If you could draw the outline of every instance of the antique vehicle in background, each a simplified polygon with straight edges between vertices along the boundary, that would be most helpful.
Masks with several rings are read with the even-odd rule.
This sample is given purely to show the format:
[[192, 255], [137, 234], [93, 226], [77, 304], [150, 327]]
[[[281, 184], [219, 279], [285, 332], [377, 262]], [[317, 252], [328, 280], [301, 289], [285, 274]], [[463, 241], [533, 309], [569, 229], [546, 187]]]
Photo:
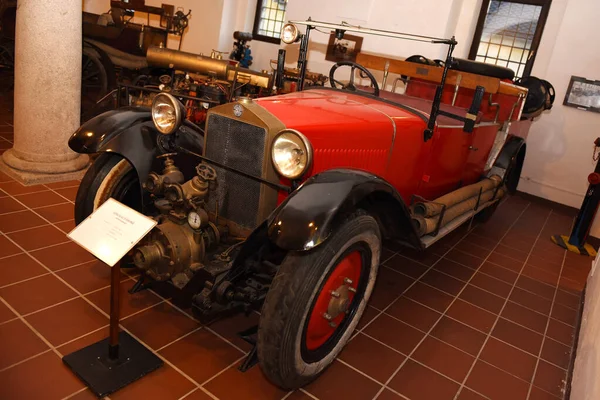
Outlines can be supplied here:
[[[173, 5], [164, 4], [160, 7], [146, 6], [144, 0], [125, 1], [121, 0], [111, 0], [109, 12], [99, 15], [87, 12], [83, 12], [83, 24], [84, 52], [82, 78], [82, 98], [86, 103], [81, 105], [84, 110], [89, 110], [108, 93], [117, 87], [117, 80], [134, 79], [140, 74], [147, 74], [148, 65], [146, 59], [146, 53], [151, 46], [167, 46], [169, 35], [179, 36], [179, 49], [182, 42], [184, 33], [188, 26], [191, 9], [186, 13], [181, 9], [176, 10]], [[147, 24], [132, 22], [135, 12], [147, 14]], [[159, 26], [152, 26], [150, 20], [151, 15], [160, 17]]]
[[124, 105], [145, 106], [150, 107], [157, 93], [166, 92], [177, 96], [184, 101], [186, 118], [197, 124], [202, 124], [205, 120], [208, 109], [212, 107], [232, 101], [239, 97], [253, 98], [266, 96], [272, 94], [272, 74], [265, 72], [260, 72], [241, 67], [237, 61], [223, 59], [218, 52], [213, 52], [210, 57], [176, 50], [168, 49], [161, 46], [152, 46], [147, 49], [146, 59], [151, 72], [147, 75], [139, 75], [129, 84], [121, 82], [119, 86], [119, 92], [116, 97], [118, 101], [117, 108]]
[[[512, 84], [513, 72], [505, 68], [452, 58], [456, 39], [428, 37], [309, 20], [287, 24], [282, 33], [284, 43], [301, 42], [297, 73], [297, 92], [258, 99], [243, 98], [208, 110], [205, 130], [186, 119], [186, 106], [168, 91], [156, 94], [150, 108], [126, 107], [99, 115], [86, 123], [70, 137], [69, 146], [78, 153], [100, 153], [84, 177], [76, 198], [75, 221], [79, 224], [110, 196], [158, 220], [158, 225], [129, 255], [129, 262], [142, 272], [132, 291], [148, 287], [170, 291], [174, 299], [191, 304], [197, 318], [208, 322], [235, 311], [261, 310], [256, 344], [246, 366], [256, 357], [268, 379], [286, 390], [301, 387], [320, 375], [334, 360], [355, 330], [369, 300], [377, 277], [383, 238], [417, 250], [426, 249], [467, 221], [489, 219], [504, 195], [516, 191], [525, 155], [528, 121], [522, 120], [528, 89]], [[449, 46], [446, 59], [436, 64], [419, 56], [408, 61], [360, 54], [357, 62], [339, 62], [332, 67], [329, 76], [330, 87], [305, 88], [309, 35], [317, 29], [334, 30], [340, 38], [348, 31]], [[389, 91], [387, 81], [390, 73], [402, 76]], [[369, 69], [385, 72], [381, 86]], [[278, 66], [285, 65], [280, 53]], [[297, 25], [307, 26], [302, 34]]]
[[[208, 110], [212, 107], [230, 102], [240, 98], [257, 98], [296, 91], [299, 74], [299, 70], [285, 67], [285, 50], [281, 51], [280, 59], [271, 63], [272, 71], [255, 71], [243, 67], [241, 62], [235, 59], [224, 60], [221, 52], [212, 50], [211, 57], [153, 46], [147, 49], [146, 60], [151, 73], [137, 76], [131, 83], [119, 83], [116, 108], [126, 105], [151, 107], [155, 95], [162, 92], [172, 93], [184, 103], [186, 119], [200, 126], [205, 122]], [[324, 75], [306, 71], [304, 82], [312, 86], [323, 86], [328, 79]], [[233, 32], [238, 48], [240, 43], [249, 40], [251, 33]]]
[[[83, 121], [97, 112], [93, 107], [117, 86], [118, 77], [132, 79], [148, 67], [146, 60], [146, 52], [150, 46], [166, 46], [169, 35], [179, 36], [179, 46], [186, 28], [191, 11], [175, 10], [175, 6], [164, 4], [160, 7], [145, 6], [145, 0], [110, 0], [110, 11], [100, 15], [83, 12], [82, 101]], [[0, 72], [6, 87], [2, 87], [3, 90], [11, 89], [14, 76], [14, 46], [17, 0], [0, 0], [0, 24], [1, 29], [0, 48]], [[146, 25], [132, 22], [135, 12], [145, 13], [148, 19]], [[151, 26], [150, 15], [160, 16], [159, 26]]]

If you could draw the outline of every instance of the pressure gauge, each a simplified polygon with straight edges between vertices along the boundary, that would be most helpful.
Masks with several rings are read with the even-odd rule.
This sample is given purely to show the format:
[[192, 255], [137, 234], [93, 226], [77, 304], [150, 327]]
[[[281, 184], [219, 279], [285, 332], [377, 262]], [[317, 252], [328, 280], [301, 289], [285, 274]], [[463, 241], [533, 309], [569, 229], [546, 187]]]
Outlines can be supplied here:
[[200, 215], [196, 212], [190, 212], [188, 215], [188, 223], [192, 229], [196, 229], [194, 230], [200, 229], [201, 225], [201, 219]]

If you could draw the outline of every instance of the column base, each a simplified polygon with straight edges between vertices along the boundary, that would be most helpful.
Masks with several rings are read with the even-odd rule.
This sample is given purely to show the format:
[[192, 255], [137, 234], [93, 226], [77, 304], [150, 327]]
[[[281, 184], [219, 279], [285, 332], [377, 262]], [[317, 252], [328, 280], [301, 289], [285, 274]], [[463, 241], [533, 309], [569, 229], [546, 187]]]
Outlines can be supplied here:
[[19, 159], [12, 154], [12, 149], [8, 149], [0, 158], [0, 171], [4, 173], [24, 185], [31, 185], [81, 179], [85, 173], [89, 164], [89, 156], [85, 155], [79, 155], [74, 159], [58, 163], [35, 163]]

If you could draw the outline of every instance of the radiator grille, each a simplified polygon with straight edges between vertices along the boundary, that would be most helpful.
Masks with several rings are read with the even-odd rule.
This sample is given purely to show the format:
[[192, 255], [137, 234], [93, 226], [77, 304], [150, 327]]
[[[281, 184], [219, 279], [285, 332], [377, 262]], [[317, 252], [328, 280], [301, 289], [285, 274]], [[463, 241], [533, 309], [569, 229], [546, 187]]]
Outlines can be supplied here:
[[[208, 158], [227, 166], [237, 169], [254, 176], [261, 177], [265, 150], [266, 130], [262, 128], [219, 115], [212, 114], [208, 119], [205, 154]], [[257, 217], [259, 212], [261, 183], [215, 166], [218, 175], [216, 188], [210, 193], [208, 203], [209, 211], [215, 210], [217, 202], [219, 215], [246, 228], [254, 228], [257, 223]]]

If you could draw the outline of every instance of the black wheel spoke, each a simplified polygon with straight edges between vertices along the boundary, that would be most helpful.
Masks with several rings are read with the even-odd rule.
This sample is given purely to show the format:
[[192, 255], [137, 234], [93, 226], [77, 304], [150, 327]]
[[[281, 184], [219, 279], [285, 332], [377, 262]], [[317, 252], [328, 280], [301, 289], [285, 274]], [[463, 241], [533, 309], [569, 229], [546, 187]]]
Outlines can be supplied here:
[[96, 69], [97, 70], [93, 70], [82, 77], [83, 80], [89, 80], [94, 77], [98, 76], [100, 74], [100, 70]]
[[86, 57], [83, 65], [82, 70], [87, 70], [87, 69], [92, 61], [93, 60], [89, 57]]
[[334, 82], [340, 86], [342, 88], [344, 88], [346, 85], [341, 82], [337, 80], [332, 81]]

